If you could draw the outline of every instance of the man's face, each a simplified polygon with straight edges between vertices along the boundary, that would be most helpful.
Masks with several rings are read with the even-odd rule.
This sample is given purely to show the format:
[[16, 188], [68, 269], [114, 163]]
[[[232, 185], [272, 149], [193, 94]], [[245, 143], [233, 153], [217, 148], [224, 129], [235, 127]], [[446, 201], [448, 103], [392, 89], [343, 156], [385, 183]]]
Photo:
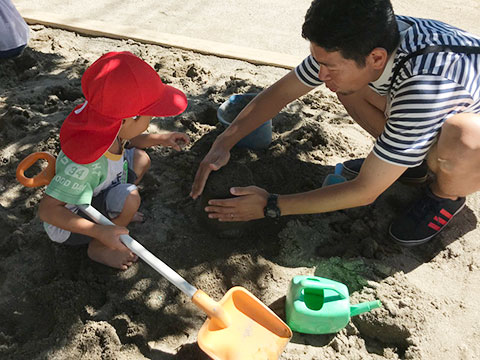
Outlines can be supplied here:
[[372, 81], [374, 81], [376, 76], [370, 67], [368, 62], [364, 67], [360, 67], [354, 60], [344, 58], [339, 51], [332, 52], [328, 52], [323, 48], [311, 43], [310, 48], [311, 54], [320, 65], [320, 69], [318, 74], [320, 81], [321, 79], [330, 90], [341, 95], [349, 95], [359, 90], [367, 85]]

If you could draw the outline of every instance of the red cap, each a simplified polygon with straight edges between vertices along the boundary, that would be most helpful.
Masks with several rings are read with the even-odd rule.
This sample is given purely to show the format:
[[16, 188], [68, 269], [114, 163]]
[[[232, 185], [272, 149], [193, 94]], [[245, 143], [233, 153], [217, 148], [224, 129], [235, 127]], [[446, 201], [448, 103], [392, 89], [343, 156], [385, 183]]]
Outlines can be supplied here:
[[74, 109], [65, 120], [60, 131], [60, 143], [62, 150], [68, 158], [79, 164], [87, 164], [95, 161], [103, 155], [113, 143], [118, 133], [122, 123], [122, 119], [139, 115], [152, 116], [173, 116], [182, 113], [187, 106], [187, 99], [183, 92], [168, 85], [163, 84], [159, 76], [153, 68], [141, 59], [129, 52], [111, 52], [104, 55], [94, 62], [85, 72], [82, 78], [82, 88], [86, 101]]

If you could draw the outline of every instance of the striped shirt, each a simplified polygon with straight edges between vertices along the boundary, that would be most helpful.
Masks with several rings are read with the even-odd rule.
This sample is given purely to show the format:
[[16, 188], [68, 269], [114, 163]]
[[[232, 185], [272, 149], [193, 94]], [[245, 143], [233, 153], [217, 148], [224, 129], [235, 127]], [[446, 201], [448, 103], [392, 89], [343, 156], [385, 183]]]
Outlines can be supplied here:
[[[445, 120], [458, 113], [480, 113], [480, 54], [467, 54], [447, 52], [432, 53], [419, 55], [407, 60], [392, 86], [390, 86], [395, 66], [407, 55], [427, 46], [436, 45], [471, 46], [480, 47], [480, 38], [452, 26], [438, 21], [396, 15], [401, 37], [400, 44], [390, 58], [380, 78], [368, 85], [376, 92], [387, 97], [387, 108], [385, 112], [387, 122], [383, 132], [377, 140], [373, 150], [378, 157], [390, 163], [410, 167], [419, 165], [426, 156], [429, 149], [434, 142]], [[314, 87], [322, 83], [318, 77], [319, 65], [311, 55], [294, 69], [299, 80], [307, 86]]]

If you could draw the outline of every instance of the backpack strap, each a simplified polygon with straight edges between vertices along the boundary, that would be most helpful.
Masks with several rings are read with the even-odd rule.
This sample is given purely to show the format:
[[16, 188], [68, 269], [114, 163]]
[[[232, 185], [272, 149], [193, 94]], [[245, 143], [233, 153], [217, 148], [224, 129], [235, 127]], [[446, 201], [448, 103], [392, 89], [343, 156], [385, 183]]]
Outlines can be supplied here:
[[475, 54], [480, 54], [480, 46], [467, 46], [445, 45], [433, 45], [431, 46], [427, 46], [409, 54], [402, 59], [400, 61], [396, 66], [393, 73], [390, 84], [390, 89], [392, 89], [394, 83], [396, 78], [407, 61], [412, 58], [421, 55], [431, 53], [435, 53], [448, 52], [452, 53]]

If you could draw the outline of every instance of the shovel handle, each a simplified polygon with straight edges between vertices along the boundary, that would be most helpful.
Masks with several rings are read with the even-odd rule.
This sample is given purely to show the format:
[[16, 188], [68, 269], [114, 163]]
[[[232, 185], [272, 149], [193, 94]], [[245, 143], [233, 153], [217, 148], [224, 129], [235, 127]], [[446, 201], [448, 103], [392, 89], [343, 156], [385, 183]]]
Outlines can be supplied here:
[[[192, 299], [197, 290], [195, 287], [190, 284], [177, 273], [156, 257], [144, 247], [129, 235], [120, 235], [121, 240], [129, 249], [143, 260], [184, 293]], [[90, 205], [79, 205], [80, 210], [96, 222], [103, 225], [114, 225], [110, 220], [93, 207]]]
[[[16, 176], [18, 181], [23, 185], [27, 187], [37, 187], [45, 185], [48, 185], [53, 178], [55, 174], [55, 168], [56, 160], [54, 156], [47, 152], [36, 152], [29, 155], [18, 164], [16, 171]], [[39, 160], [45, 160], [49, 163], [46, 168], [32, 178], [26, 177], [24, 173], [34, 164]]]
[[223, 307], [204, 292], [198, 289], [192, 298], [192, 302], [199, 308], [204, 311], [215, 325], [222, 329], [226, 328], [231, 325], [231, 322]]
[[[37, 152], [31, 154], [21, 161], [18, 166], [16, 172], [17, 180], [23, 185], [29, 187], [35, 187], [48, 185], [55, 175], [55, 166], [56, 160], [54, 156], [46, 152]], [[197, 289], [186, 281], [177, 273], [156, 257], [133, 238], [128, 235], [121, 235], [119, 239], [133, 252], [188, 296], [192, 299]], [[79, 205], [80, 210], [96, 222], [103, 225], [114, 225], [110, 220], [90, 205]], [[45, 160], [49, 163], [44, 170], [32, 178], [25, 177], [24, 172], [30, 168], [34, 163], [41, 159]]]

